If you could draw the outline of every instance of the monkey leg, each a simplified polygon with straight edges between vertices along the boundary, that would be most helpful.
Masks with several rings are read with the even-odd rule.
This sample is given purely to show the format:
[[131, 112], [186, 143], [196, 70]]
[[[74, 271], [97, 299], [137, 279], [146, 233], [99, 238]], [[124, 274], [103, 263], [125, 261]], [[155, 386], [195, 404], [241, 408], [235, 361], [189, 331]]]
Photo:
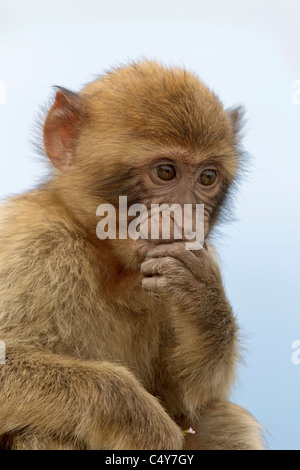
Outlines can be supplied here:
[[196, 434], [187, 434], [185, 439], [184, 450], [264, 450], [262, 431], [262, 427], [249, 412], [237, 405], [229, 402], [220, 402], [212, 402], [207, 408], [203, 409], [198, 420], [191, 421], [186, 418], [182, 418], [179, 424], [182, 429], [187, 429], [192, 426]]

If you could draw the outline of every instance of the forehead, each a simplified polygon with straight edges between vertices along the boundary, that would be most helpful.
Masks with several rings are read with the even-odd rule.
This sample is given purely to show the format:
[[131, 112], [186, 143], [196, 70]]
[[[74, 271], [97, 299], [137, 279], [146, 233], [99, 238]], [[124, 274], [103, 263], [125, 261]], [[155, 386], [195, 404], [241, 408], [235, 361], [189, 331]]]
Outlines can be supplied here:
[[233, 143], [233, 133], [228, 116], [219, 100], [197, 77], [183, 69], [177, 68], [167, 68], [152, 62], [146, 62], [114, 71], [87, 86], [81, 93], [85, 100], [87, 112], [96, 127], [102, 132], [111, 135], [115, 132], [121, 133], [135, 139], [149, 140], [155, 144], [187, 149], [196, 156], [200, 149], [207, 152], [221, 152]]

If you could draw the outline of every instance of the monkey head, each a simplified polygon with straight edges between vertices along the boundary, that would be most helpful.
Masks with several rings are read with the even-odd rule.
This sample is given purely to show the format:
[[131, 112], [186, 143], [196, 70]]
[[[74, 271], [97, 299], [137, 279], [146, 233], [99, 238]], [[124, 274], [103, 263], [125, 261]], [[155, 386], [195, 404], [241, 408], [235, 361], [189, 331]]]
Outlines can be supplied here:
[[[153, 204], [204, 205], [204, 232], [206, 237], [216, 222], [222, 207], [240, 167], [240, 125], [242, 112], [240, 108], [225, 110], [219, 99], [193, 74], [181, 68], [168, 68], [155, 62], [144, 61], [139, 63], [116, 69], [89, 84], [78, 93], [59, 88], [52, 106], [47, 115], [44, 126], [44, 141], [46, 152], [55, 168], [55, 175], [51, 183], [77, 218], [87, 229], [92, 236], [96, 236], [96, 209], [101, 204], [118, 205], [119, 196], [127, 196], [129, 206], [140, 202], [148, 208]], [[111, 240], [111, 246], [137, 246], [130, 240]], [[152, 242], [161, 243], [161, 239]]]

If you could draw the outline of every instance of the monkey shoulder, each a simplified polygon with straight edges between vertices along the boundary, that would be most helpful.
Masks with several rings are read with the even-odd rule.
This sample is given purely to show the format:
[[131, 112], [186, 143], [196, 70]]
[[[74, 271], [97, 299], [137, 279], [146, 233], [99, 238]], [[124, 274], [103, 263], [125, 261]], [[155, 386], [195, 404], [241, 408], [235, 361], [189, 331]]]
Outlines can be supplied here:
[[51, 327], [50, 323], [59, 314], [63, 316], [65, 311], [74, 309], [79, 302], [86, 303], [86, 308], [90, 308], [94, 300], [93, 295], [94, 290], [91, 263], [95, 263], [88, 244], [67, 215], [59, 212], [58, 208], [53, 204], [49, 205], [43, 194], [38, 191], [34, 191], [25, 195], [12, 198], [0, 207], [0, 314], [1, 326], [0, 330], [21, 326], [25, 331], [27, 325], [43, 334]]
[[79, 246], [83, 249], [87, 246], [87, 242], [78, 227], [65, 208], [56, 201], [54, 197], [41, 190], [34, 190], [22, 195], [13, 197], [0, 206], [0, 257], [8, 253], [10, 257], [12, 251], [21, 258], [28, 261], [29, 252], [31, 261], [38, 257], [40, 263], [48, 258], [55, 251], [56, 257], [61, 250], [67, 261], [68, 252], [74, 261], [72, 250]]

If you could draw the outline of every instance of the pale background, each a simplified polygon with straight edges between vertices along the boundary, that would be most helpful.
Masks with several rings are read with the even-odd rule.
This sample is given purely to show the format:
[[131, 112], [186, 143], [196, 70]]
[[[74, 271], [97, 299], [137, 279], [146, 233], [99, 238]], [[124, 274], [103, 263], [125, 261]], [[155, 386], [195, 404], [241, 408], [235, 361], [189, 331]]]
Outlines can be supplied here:
[[[292, 343], [300, 338], [300, 298], [299, 273], [300, 259], [298, 243], [300, 236], [300, 141], [299, 136], [300, 104], [293, 103], [293, 83], [300, 78], [300, 4], [298, 0], [207, 1], [197, 0], [106, 1], [78, 0], [68, 1], [0, 0], [0, 101], [0, 198], [32, 188], [44, 173], [43, 166], [31, 146], [34, 124], [40, 105], [46, 103], [54, 84], [77, 90], [84, 84], [112, 66], [143, 57], [156, 58], [168, 64], [184, 65], [199, 75], [221, 98], [225, 105], [245, 104], [248, 120], [245, 145], [252, 156], [252, 166], [239, 192], [235, 212], [236, 222], [222, 227], [216, 241], [221, 257], [226, 289], [239, 321], [244, 343], [244, 363], [239, 370], [239, 379], [233, 391], [232, 399], [249, 409], [266, 428], [270, 449], [300, 449], [300, 366], [292, 363]], [[4, 104], [3, 82], [6, 88], [6, 99]]]

